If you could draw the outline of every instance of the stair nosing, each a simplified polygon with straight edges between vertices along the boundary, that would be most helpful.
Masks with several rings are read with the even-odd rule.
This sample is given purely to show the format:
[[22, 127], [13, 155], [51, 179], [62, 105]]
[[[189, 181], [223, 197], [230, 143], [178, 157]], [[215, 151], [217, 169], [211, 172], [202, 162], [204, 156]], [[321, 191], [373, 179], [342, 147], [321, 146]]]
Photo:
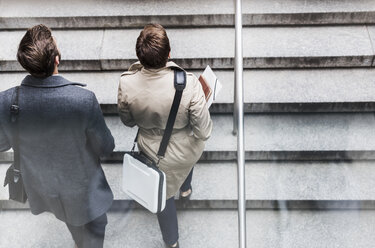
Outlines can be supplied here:
[[[246, 209], [249, 210], [375, 210], [375, 200], [264, 200], [260, 199], [258, 200], [246, 200]], [[210, 209], [214, 210], [237, 209], [238, 202], [236, 198], [232, 200], [191, 200], [187, 202], [185, 201], [176, 200], [176, 207], [179, 209], [191, 210], [196, 209]], [[109, 211], [121, 211], [129, 209], [143, 209], [140, 205], [131, 200], [114, 200], [113, 204]], [[0, 200], [0, 210], [30, 210], [28, 203], [23, 204], [9, 200]]]
[[[320, 150], [312, 151], [314, 150], [307, 151], [303, 150], [299, 151], [284, 150], [262, 151], [255, 151], [245, 150], [245, 160], [248, 161], [364, 161], [375, 160], [375, 150]], [[237, 157], [237, 151], [206, 151], [203, 152], [202, 156], [198, 162], [236, 161]], [[129, 151], [115, 151], [108, 156], [100, 158], [102, 163], [122, 162], [125, 153], [130, 153], [130, 149]], [[13, 152], [7, 152], [3, 153], [0, 153], [0, 163], [11, 163], [13, 160]]]
[[[375, 56], [373, 55], [355, 55], [351, 56], [307, 56], [295, 57], [291, 56], [287, 57], [244, 57], [244, 69], [278, 69], [301, 68], [370, 68], [375, 66], [372, 62]], [[77, 71], [110, 71], [127, 70], [131, 64], [132, 64], [138, 60], [134, 58], [135, 59], [104, 59], [82, 60], [63, 60], [60, 67], [60, 71], [70, 72]], [[221, 58], [177, 58], [172, 60], [186, 69], [204, 69], [209, 64], [214, 69], [234, 69], [234, 57], [223, 57]], [[16, 60], [0, 60], [0, 72], [23, 72], [24, 70]]]
[[[352, 101], [330, 102], [278, 102], [280, 103], [272, 102], [244, 102], [244, 114], [263, 114], [291, 113], [299, 113], [303, 114], [310, 113], [366, 113], [375, 111], [375, 100], [373, 101]], [[233, 114], [234, 104], [229, 102], [230, 103], [213, 103], [210, 109], [210, 114]], [[114, 104], [100, 104], [103, 114], [112, 116], [114, 115], [118, 116], [117, 104], [113, 103]]]

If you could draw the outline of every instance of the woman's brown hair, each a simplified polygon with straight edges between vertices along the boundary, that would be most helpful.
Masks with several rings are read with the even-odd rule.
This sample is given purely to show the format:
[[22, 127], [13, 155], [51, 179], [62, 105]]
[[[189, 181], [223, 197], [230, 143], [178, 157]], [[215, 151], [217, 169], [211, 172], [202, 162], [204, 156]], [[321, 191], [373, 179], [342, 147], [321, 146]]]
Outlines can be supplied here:
[[17, 58], [22, 67], [26, 69], [31, 75], [40, 78], [50, 77], [53, 73], [55, 68], [55, 60], [56, 56], [60, 56], [60, 54], [55, 41], [52, 35], [50, 28], [42, 24], [41, 24], [28, 29], [26, 33], [20, 42], [17, 54]]
[[147, 24], [141, 32], [137, 40], [136, 47], [136, 53], [139, 60], [144, 67], [150, 69], [156, 69], [164, 67], [167, 63], [170, 51], [170, 46], [169, 39], [165, 30], [160, 24]]

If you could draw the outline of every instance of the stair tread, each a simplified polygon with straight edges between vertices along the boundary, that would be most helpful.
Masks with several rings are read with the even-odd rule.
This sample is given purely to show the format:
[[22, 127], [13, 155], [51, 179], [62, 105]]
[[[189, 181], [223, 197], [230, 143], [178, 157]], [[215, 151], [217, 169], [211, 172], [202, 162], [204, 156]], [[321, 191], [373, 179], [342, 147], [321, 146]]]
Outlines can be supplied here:
[[[360, 64], [370, 66], [372, 61], [371, 59], [375, 53], [372, 48], [368, 32], [366, 26], [349, 26], [325, 27], [283, 27], [261, 28], [243, 28], [244, 48], [244, 57], [251, 58], [303, 58], [326, 57], [343, 57], [352, 58], [357, 56], [364, 57]], [[134, 46], [140, 30], [134, 29], [126, 30], [104, 30], [55, 31], [54, 35], [62, 53], [63, 60], [123, 60], [136, 59]], [[172, 59], [207, 58], [232, 58], [234, 54], [234, 29], [228, 28], [218, 28], [214, 29], [202, 28], [195, 29], [171, 29], [167, 31], [171, 41], [172, 53]], [[5, 45], [0, 47], [0, 60], [14, 61], [17, 49], [18, 43], [24, 33], [23, 31], [2, 31], [0, 35], [0, 42]], [[199, 46], [192, 46], [192, 44], [199, 44]]]
[[[375, 201], [375, 193], [373, 190], [375, 183], [372, 179], [375, 175], [375, 168], [372, 162], [366, 162], [357, 161], [353, 162], [246, 162], [246, 199], [249, 201], [370, 201]], [[237, 180], [236, 178], [237, 168], [235, 163], [228, 162], [220, 163], [198, 163], [195, 167], [192, 184], [194, 192], [191, 198], [192, 201], [235, 201], [237, 198]], [[103, 168], [109, 183], [114, 193], [115, 200], [131, 200], [122, 190], [122, 163], [111, 164], [103, 163]], [[0, 200], [8, 200], [8, 195], [7, 188], [0, 188]], [[10, 164], [0, 164], [0, 178], [4, 178], [6, 170]]]
[[[4, 0], [1, 3], [0, 15], [6, 17], [22, 17], [67, 16], [86, 16], [147, 15], [175, 15], [188, 14], [192, 15], [213, 14], [234, 14], [234, 2], [222, 0], [212, 0], [209, 2], [202, 2], [197, 0], [193, 0], [182, 2], [178, 2], [170, 0], [164, 1], [142, 1], [143, 7], [139, 8], [139, 2], [135, 2], [130, 0], [122, 1], [111, 1], [111, 2], [99, 0], [94, 1], [90, 0], [79, 1], [79, 2], [73, 0], [63, 1], [54, 0], [50, 1], [50, 7], [46, 6], [43, 1], [34, 1], [32, 5], [25, 4], [26, 1], [18, 1], [16, 2]], [[304, 1], [286, 0], [282, 1], [272, 0], [265, 1], [259, 0], [243, 1], [243, 13], [312, 13], [316, 12], [320, 13], [333, 12], [354, 12], [375, 11], [375, 8], [372, 0], [358, 0], [354, 2], [351, 0], [317, 1]], [[51, 11], [55, 8], [60, 11]]]
[[[375, 159], [375, 134], [373, 130], [375, 123], [375, 116], [371, 113], [320, 113], [318, 114], [265, 114], [245, 115], [244, 120], [245, 126], [245, 143], [246, 159], [257, 160], [360, 160]], [[233, 126], [233, 120], [231, 115], [212, 115], [214, 125], [211, 138], [206, 143], [205, 150], [202, 157], [202, 161], [223, 161], [236, 159], [237, 142], [236, 137], [232, 134]], [[118, 116], [106, 116], [105, 120], [115, 139], [116, 147], [113, 154], [103, 161], [118, 161], [122, 159], [122, 153], [130, 151], [137, 129], [124, 126]], [[1, 153], [0, 161], [10, 161], [11, 152]]]
[[[375, 133], [372, 131], [375, 124], [375, 116], [371, 113], [367, 114], [304, 114], [292, 115], [284, 114], [262, 115], [246, 115], [244, 119], [245, 125], [245, 149], [251, 151], [300, 151], [365, 150], [371, 150], [375, 149]], [[206, 151], [235, 151], [237, 146], [236, 143], [236, 137], [232, 135], [232, 116], [226, 115], [213, 115], [213, 130], [211, 138], [206, 143]], [[106, 121], [116, 140], [116, 146], [115, 151], [129, 151], [137, 129], [125, 127], [121, 122], [119, 117], [111, 117], [107, 116]]]
[[[330, 70], [318, 69], [284, 70], [244, 70], [244, 92], [245, 112], [302, 112], [306, 111], [315, 112], [375, 111], [375, 85], [373, 81], [375, 71], [371, 69], [364, 69], [334, 69]], [[117, 107], [117, 90], [121, 71], [113, 72], [65, 72], [60, 74], [73, 82], [81, 82], [87, 84], [87, 88], [95, 93], [100, 103], [111, 109], [110, 113], [116, 113]], [[210, 111], [216, 113], [233, 112], [234, 71], [214, 70], [224, 87]], [[19, 85], [27, 73], [0, 73], [0, 91]], [[203, 70], [191, 70], [198, 77]]]
[[[375, 85], [372, 80], [375, 78], [375, 70], [371, 69], [335, 69], [327, 70], [317, 69], [285, 70], [244, 70], [244, 99], [245, 103], [295, 103], [346, 102], [371, 102], [375, 101]], [[81, 82], [87, 84], [87, 89], [92, 90], [96, 95], [100, 104], [117, 104], [117, 92], [119, 79], [122, 72], [117, 70], [116, 72], [77, 72], [73, 73], [65, 72], [60, 74], [70, 80], [76, 82]], [[216, 103], [233, 103], [233, 99], [234, 71], [215, 70], [215, 72], [223, 85], [223, 89], [218, 96]], [[25, 73], [0, 73], [0, 92], [14, 86], [18, 85], [27, 74]], [[203, 71], [201, 70], [191, 70], [198, 77]]]
[[[253, 246], [261, 248], [292, 247], [306, 247], [307, 243], [312, 245], [308, 247], [323, 247], [329, 244], [334, 244], [338, 247], [353, 247], [364, 248], [371, 247], [375, 241], [372, 227], [375, 220], [374, 211], [362, 211], [360, 215], [355, 211], [291, 211], [287, 212], [269, 211], [247, 211], [247, 238]], [[2, 211], [0, 214], [2, 235], [7, 238], [0, 239], [0, 247], [12, 247], [16, 248], [31, 247], [61, 247], [61, 244], [73, 247], [73, 241], [64, 223], [57, 220], [50, 214], [43, 214], [39, 216], [34, 216], [27, 211]], [[221, 248], [238, 246], [238, 238], [237, 229], [238, 222], [237, 211], [231, 210], [220, 210], [214, 211], [198, 210], [194, 211], [178, 211], [180, 239], [180, 247], [216, 247]], [[156, 217], [152, 214], [139, 210], [125, 212], [109, 212], [108, 217], [108, 222], [105, 241], [105, 247], [113, 247], [136, 248], [151, 247], [160, 248], [164, 247]], [[358, 230], [369, 230], [359, 235]]]
[[[246, 163], [246, 200], [314, 200], [319, 201], [332, 200], [343, 201], [348, 200], [352, 201], [369, 200], [375, 200], [375, 193], [374, 191], [375, 183], [372, 179], [375, 175], [375, 168], [372, 162], [355, 162], [284, 162], [266, 162]], [[237, 200], [237, 168], [235, 163], [200, 163], [195, 166], [192, 185], [194, 190], [191, 200]], [[122, 164], [104, 164], [104, 170], [115, 195], [115, 199], [129, 199], [122, 191], [121, 186]]]

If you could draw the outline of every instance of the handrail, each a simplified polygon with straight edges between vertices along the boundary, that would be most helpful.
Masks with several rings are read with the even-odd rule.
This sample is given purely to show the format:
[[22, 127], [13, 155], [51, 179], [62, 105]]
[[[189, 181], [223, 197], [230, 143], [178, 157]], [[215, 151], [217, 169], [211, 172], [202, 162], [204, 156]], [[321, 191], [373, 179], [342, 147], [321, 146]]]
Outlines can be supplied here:
[[234, 112], [234, 128], [233, 133], [237, 135], [237, 153], [238, 175], [238, 201], [239, 245], [240, 248], [246, 248], [246, 206], [245, 183], [245, 161], [244, 138], [244, 119], [243, 74], [243, 55], [242, 48], [243, 50], [242, 27], [242, 0], [235, 0], [235, 39], [235, 79]]

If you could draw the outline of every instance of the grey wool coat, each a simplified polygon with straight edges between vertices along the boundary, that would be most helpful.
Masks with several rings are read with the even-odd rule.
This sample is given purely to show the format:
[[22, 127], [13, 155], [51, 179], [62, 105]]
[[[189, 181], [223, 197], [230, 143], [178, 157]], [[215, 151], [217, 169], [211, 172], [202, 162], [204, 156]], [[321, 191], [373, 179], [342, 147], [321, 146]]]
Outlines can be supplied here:
[[[73, 83], [60, 76], [53, 76], [43, 79], [39, 79], [29, 75], [21, 82], [19, 103], [20, 111], [18, 120], [19, 126], [21, 172], [32, 213], [36, 215], [45, 211], [52, 212], [57, 218], [74, 226], [84, 225], [105, 213], [112, 206], [113, 195], [102, 169], [99, 156], [111, 153], [114, 148], [114, 140], [104, 121], [100, 106], [94, 93], [79, 87], [84, 85]], [[11, 148], [15, 142], [11, 130], [10, 113], [9, 109], [15, 96], [15, 87], [0, 93], [0, 151], [5, 151]]]

